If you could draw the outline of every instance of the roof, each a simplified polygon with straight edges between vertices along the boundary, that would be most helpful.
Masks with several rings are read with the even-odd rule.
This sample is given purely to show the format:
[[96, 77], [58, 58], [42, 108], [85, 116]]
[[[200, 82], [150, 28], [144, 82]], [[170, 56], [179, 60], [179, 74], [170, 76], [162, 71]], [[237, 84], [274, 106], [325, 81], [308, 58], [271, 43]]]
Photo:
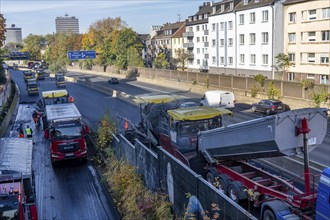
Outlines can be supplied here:
[[188, 108], [184, 108], [169, 110], [167, 111], [170, 116], [175, 120], [181, 121], [190, 120], [194, 121], [195, 120], [201, 120], [214, 118], [214, 117], [226, 114], [232, 115], [232, 112], [226, 109], [220, 108], [214, 108], [207, 106], [199, 106], [197, 107]]
[[[208, 16], [215, 16], [221, 14], [230, 13], [234, 11], [235, 6], [241, 2], [241, 0], [224, 0], [221, 2], [216, 3], [212, 6], [215, 7], [216, 7], [216, 12], [213, 14]], [[224, 9], [225, 10], [221, 11], [221, 6], [224, 5]], [[233, 8], [230, 8], [230, 5], [233, 4]]]
[[247, 0], [249, 1], [248, 4], [244, 5], [244, 0], [242, 0], [240, 3], [239, 2], [235, 8], [235, 11], [247, 10], [248, 9], [257, 8], [265, 6], [269, 6], [273, 4], [276, 0], [259, 0], [259, 2], [257, 2], [254, 0]]
[[307, 2], [314, 1], [312, 0], [286, 0], [283, 4], [283, 5], [287, 5], [299, 3]]
[[185, 32], [185, 25], [182, 25], [172, 36], [172, 38], [181, 38], [182, 37], [184, 32]]
[[148, 103], [156, 104], [167, 103], [172, 102], [178, 99], [178, 96], [170, 95], [152, 95], [148, 96], [137, 96], [133, 101], [138, 104], [150, 104]]
[[47, 118], [49, 121], [62, 120], [68, 120], [80, 118], [82, 117], [79, 111], [75, 105], [74, 103], [67, 103], [63, 104], [47, 105], [46, 106], [46, 112]]
[[210, 2], [206, 2], [204, 3], [203, 4], [203, 5], [199, 7], [199, 11], [194, 15], [199, 15], [211, 13], [212, 12], [212, 8]]
[[32, 162], [33, 144], [31, 139], [19, 138], [0, 138], [0, 174], [5, 172], [2, 171], [8, 170], [20, 172], [24, 175], [31, 175], [32, 171]]
[[171, 30], [180, 28], [185, 22], [177, 22], [175, 23], [168, 23], [164, 24], [160, 30], [160, 31], [167, 30]]
[[67, 90], [63, 89], [64, 90], [54, 90], [46, 91], [42, 92], [42, 98], [53, 98], [64, 97], [68, 95], [68, 94]]

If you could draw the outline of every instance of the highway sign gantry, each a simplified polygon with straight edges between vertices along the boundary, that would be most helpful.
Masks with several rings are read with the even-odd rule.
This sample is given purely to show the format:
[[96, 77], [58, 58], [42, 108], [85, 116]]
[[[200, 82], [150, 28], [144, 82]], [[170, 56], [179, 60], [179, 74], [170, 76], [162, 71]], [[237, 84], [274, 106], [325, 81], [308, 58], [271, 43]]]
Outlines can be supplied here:
[[68, 59], [70, 60], [87, 59], [95, 59], [96, 57], [96, 52], [94, 51], [69, 51], [68, 54]]

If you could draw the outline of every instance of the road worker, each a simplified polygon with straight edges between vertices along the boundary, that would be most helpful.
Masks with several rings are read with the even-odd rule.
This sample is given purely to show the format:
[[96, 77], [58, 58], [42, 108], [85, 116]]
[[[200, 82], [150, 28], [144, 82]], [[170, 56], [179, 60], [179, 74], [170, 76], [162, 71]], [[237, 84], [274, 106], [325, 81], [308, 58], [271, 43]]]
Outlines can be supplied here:
[[23, 125], [21, 122], [20, 125], [17, 129], [18, 133], [19, 131], [19, 136], [20, 138], [24, 138], [24, 130]]
[[28, 124], [25, 130], [25, 131], [27, 138], [32, 138], [33, 131], [32, 130], [29, 126]]

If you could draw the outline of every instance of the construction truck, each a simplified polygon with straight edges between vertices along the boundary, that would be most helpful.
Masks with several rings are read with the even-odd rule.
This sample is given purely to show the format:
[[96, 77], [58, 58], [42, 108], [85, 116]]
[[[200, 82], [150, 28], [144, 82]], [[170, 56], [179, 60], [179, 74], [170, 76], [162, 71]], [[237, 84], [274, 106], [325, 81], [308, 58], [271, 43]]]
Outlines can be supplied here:
[[56, 86], [59, 87], [66, 87], [65, 78], [63, 73], [56, 73], [55, 76]]
[[45, 105], [60, 104], [74, 102], [74, 101], [73, 97], [69, 95], [68, 91], [64, 89], [60, 89], [62, 90], [55, 90], [43, 91], [42, 94], [42, 104]]
[[49, 138], [50, 142], [51, 161], [53, 165], [60, 161], [72, 159], [79, 159], [83, 161], [87, 161], [87, 147], [85, 139], [85, 135], [89, 134], [89, 130], [88, 126], [84, 123], [81, 115], [74, 103], [67, 103], [63, 104], [45, 105], [45, 115], [43, 118], [43, 124], [44, 128], [45, 138]]
[[36, 203], [35, 202], [35, 196], [34, 175], [32, 169], [32, 163], [33, 145], [32, 140], [21, 138], [1, 138], [0, 141], [0, 219], [38, 220]]
[[[177, 100], [171, 96], [165, 95], [158, 96], [143, 96], [135, 98], [135, 102], [140, 104], [141, 120], [139, 126], [132, 126], [137, 138], [141, 137], [161, 146], [179, 160], [197, 172], [196, 166], [206, 168], [205, 178], [234, 201], [247, 200], [256, 207], [260, 207], [260, 218], [273, 220], [296, 219], [314, 219], [317, 212], [319, 216], [327, 216], [319, 219], [329, 219], [329, 211], [330, 176], [329, 169], [325, 170], [320, 179], [319, 194], [316, 185], [318, 177], [309, 172], [308, 153], [324, 140], [327, 128], [327, 109], [321, 109], [315, 108], [294, 110], [274, 115], [243, 122], [227, 126], [223, 126], [222, 120], [224, 115], [231, 114], [229, 110], [219, 109], [219, 113], [210, 112], [206, 106], [180, 109]], [[250, 159], [297, 155], [304, 152], [305, 171], [302, 178], [293, 181], [280, 177], [250, 163]], [[305, 187], [305, 192], [300, 188], [302, 181]], [[213, 120], [218, 124], [212, 125]], [[317, 203], [319, 208], [315, 208]]]
[[27, 79], [26, 84], [26, 88], [28, 95], [39, 95], [39, 85], [38, 81], [34, 78], [30, 78], [32, 79]]

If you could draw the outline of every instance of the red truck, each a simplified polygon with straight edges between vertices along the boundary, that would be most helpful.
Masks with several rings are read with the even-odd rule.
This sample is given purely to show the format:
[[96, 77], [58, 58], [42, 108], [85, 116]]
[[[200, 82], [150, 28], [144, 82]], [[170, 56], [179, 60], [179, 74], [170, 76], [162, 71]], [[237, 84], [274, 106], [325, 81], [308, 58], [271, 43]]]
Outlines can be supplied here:
[[31, 139], [17, 138], [1, 138], [0, 141], [0, 219], [8, 219], [31, 220], [38, 220], [37, 209], [35, 201], [34, 176], [32, 170], [32, 158], [33, 144]]
[[50, 139], [51, 161], [54, 166], [55, 162], [71, 159], [80, 159], [86, 162], [87, 158], [87, 145], [85, 139], [85, 135], [89, 134], [89, 130], [88, 126], [84, 124], [81, 114], [77, 108], [74, 103], [66, 103], [63, 104], [46, 105], [45, 110], [45, 118], [43, 118], [45, 134], [45, 137]]

